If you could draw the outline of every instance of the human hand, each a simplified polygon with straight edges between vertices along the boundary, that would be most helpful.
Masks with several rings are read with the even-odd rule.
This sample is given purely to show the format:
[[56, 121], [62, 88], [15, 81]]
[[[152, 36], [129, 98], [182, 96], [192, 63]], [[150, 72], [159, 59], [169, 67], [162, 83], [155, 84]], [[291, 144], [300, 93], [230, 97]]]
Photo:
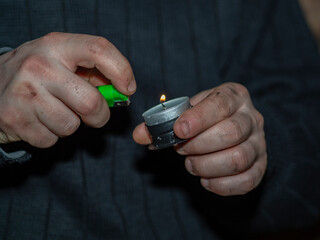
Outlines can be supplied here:
[[[256, 110], [251, 101], [249, 93], [245, 87], [236, 83], [225, 83], [215, 88], [201, 92], [189, 100], [194, 107], [187, 110], [179, 117], [174, 126], [174, 132], [180, 138], [189, 140], [174, 147], [179, 154], [187, 156], [185, 162], [186, 169], [192, 174], [201, 177], [201, 183], [206, 189], [222, 196], [237, 195], [245, 194], [255, 188], [260, 182], [266, 170], [267, 162], [266, 144], [263, 127], [264, 123], [263, 116]], [[151, 144], [151, 139], [148, 134], [148, 130], [143, 123], [136, 127], [133, 133], [133, 137], [136, 142], [140, 144]]]
[[[12, 51], [0, 56], [0, 143], [5, 143], [23, 140], [36, 147], [45, 148], [54, 145], [59, 137], [71, 135], [79, 127], [81, 120], [86, 124], [93, 127], [101, 127], [106, 124], [109, 119], [110, 113], [106, 102], [95, 86], [104, 84], [109, 80], [122, 94], [131, 95], [136, 91], [136, 84], [131, 67], [126, 58], [108, 41], [101, 37], [79, 34], [57, 33], [51, 33], [38, 39], [26, 43]], [[82, 67], [80, 72], [78, 67]], [[91, 71], [95, 69], [100, 71]]]

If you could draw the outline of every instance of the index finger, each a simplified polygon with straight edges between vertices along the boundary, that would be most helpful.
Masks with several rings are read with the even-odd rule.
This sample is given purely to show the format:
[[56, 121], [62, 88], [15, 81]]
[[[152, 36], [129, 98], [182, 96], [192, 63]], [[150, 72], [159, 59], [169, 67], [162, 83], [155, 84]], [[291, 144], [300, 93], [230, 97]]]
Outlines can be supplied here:
[[174, 131], [176, 135], [180, 138], [184, 139], [193, 137], [201, 133], [215, 124], [229, 117], [233, 114], [240, 108], [247, 98], [244, 96], [248, 95], [246, 88], [239, 84], [235, 83], [226, 83], [216, 88], [212, 89], [211, 93], [203, 92], [196, 96], [190, 101], [197, 103], [194, 107], [189, 109], [182, 114], [176, 122], [174, 126]]
[[121, 92], [126, 95], [132, 95], [136, 89], [136, 84], [132, 69], [128, 61], [113, 44], [103, 37], [94, 36], [82, 34], [53, 33], [46, 36], [50, 41], [54, 41], [58, 39], [59, 44], [57, 49], [58, 53], [66, 67], [73, 72], [75, 72], [78, 66], [89, 68], [93, 68], [95, 67]]

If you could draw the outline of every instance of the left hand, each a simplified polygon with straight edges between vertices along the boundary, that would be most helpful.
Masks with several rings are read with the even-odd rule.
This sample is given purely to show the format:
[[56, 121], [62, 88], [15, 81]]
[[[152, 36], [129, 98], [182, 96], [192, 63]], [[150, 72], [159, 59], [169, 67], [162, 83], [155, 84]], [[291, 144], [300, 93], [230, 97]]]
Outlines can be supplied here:
[[[215, 88], [201, 92], [190, 99], [191, 104], [193, 108], [187, 110], [179, 117], [174, 126], [174, 132], [179, 138], [186, 139], [190, 139], [186, 142], [175, 146], [176, 151], [182, 155], [186, 155], [185, 165], [187, 170], [193, 175], [201, 177], [201, 185], [210, 191], [223, 196], [238, 195], [245, 194], [257, 187], [266, 171], [267, 161], [266, 144], [263, 127], [264, 123], [263, 117], [255, 108], [252, 103], [248, 90], [242, 85], [235, 83], [225, 83]], [[136, 142], [140, 144], [151, 144], [151, 140], [144, 122], [136, 127], [133, 133], [133, 137]]]

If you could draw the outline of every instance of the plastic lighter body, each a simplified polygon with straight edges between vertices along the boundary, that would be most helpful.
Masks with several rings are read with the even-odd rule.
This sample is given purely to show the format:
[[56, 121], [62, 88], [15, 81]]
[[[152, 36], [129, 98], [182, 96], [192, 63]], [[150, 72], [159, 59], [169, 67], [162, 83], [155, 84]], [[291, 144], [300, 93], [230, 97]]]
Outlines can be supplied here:
[[129, 97], [121, 93], [116, 89], [115, 89], [113, 85], [104, 85], [102, 86], [98, 86], [97, 88], [106, 100], [108, 104], [109, 107], [118, 107], [127, 106], [130, 104], [130, 100]]

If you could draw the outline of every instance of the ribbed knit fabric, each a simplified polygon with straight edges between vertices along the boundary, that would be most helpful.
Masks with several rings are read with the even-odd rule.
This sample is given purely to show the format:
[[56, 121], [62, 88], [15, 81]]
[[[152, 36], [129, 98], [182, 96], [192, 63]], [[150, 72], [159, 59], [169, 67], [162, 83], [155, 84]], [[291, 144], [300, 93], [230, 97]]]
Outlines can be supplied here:
[[0, 50], [0, 55], [1, 55], [7, 52], [12, 50], [12, 48], [8, 47], [1, 47]]
[[[25, 42], [53, 31], [84, 33], [103, 36], [116, 45], [129, 60], [132, 65], [139, 88], [129, 108], [113, 109], [110, 122], [101, 129], [93, 129], [83, 126], [72, 136], [62, 139], [52, 148], [43, 150], [12, 144], [11, 149], [28, 151], [32, 156], [31, 160], [22, 164], [5, 165], [0, 168], [0, 239], [9, 240], [42, 239], [212, 239], [243, 238], [251, 233], [310, 228], [319, 222], [320, 192], [318, 185], [320, 181], [319, 128], [319, 118], [320, 60], [315, 43], [305, 23], [297, 2], [289, 0], [254, 0], [250, 1], [218, 0], [170, 0], [64, 1], [6, 0], [0, 2], [0, 46], [16, 47]], [[261, 185], [254, 191], [244, 196], [232, 197], [220, 197], [205, 190], [200, 186], [198, 178], [189, 175], [184, 168], [184, 158], [175, 153], [173, 149], [150, 151], [134, 143], [131, 136], [134, 126], [142, 121], [141, 113], [156, 104], [161, 93], [166, 93], [169, 99], [181, 96], [191, 96], [202, 90], [214, 87], [226, 81], [240, 82], [248, 87], [255, 105], [264, 116], [269, 160], [268, 171]]]

